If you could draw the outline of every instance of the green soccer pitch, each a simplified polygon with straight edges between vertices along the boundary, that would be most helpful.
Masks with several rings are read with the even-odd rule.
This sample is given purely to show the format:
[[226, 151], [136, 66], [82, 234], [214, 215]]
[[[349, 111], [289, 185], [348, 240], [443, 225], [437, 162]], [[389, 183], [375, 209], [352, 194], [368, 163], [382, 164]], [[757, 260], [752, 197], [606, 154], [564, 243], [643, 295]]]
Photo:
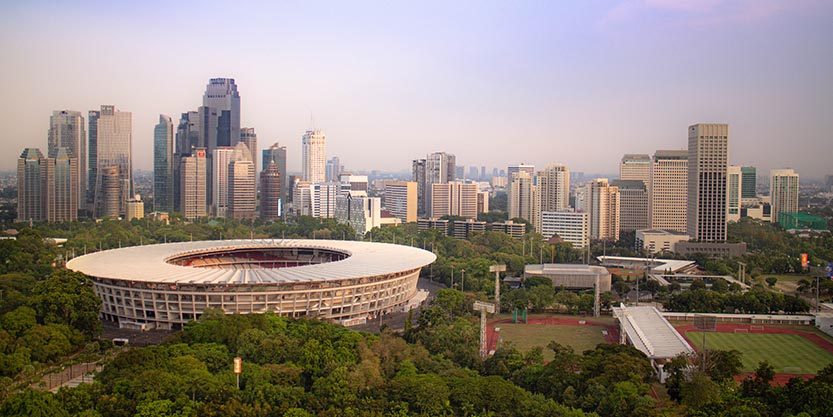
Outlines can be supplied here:
[[[706, 347], [710, 350], [736, 350], [742, 353], [743, 372], [754, 372], [760, 362], [766, 360], [772, 365], [776, 373], [791, 374], [815, 374], [833, 361], [833, 355], [812, 342], [799, 335], [791, 334], [721, 333], [706, 333]], [[702, 348], [703, 338], [702, 332], [690, 331], [685, 333], [689, 340], [697, 346], [698, 350]]]
[[520, 352], [527, 352], [537, 346], [543, 347], [544, 361], [549, 361], [553, 359], [554, 353], [546, 347], [552, 340], [560, 344], [572, 347], [575, 352], [580, 354], [585, 350], [591, 350], [601, 343], [606, 343], [602, 331], [607, 330], [601, 326], [583, 325], [579, 326], [567, 325], [499, 323], [495, 326], [500, 328], [499, 335], [499, 347], [509, 342]]

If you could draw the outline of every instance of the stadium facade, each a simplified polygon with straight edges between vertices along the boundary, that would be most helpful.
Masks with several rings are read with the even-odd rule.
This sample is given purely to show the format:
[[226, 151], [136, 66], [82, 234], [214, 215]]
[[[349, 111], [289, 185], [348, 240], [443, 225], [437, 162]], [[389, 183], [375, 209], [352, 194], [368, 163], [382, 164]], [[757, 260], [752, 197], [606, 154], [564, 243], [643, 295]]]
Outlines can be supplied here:
[[101, 319], [118, 322], [121, 327], [146, 329], [150, 328], [175, 329], [192, 320], [198, 319], [207, 308], [220, 308], [228, 314], [253, 314], [269, 312], [292, 317], [311, 316], [352, 324], [363, 322], [367, 319], [402, 308], [417, 292], [417, 282], [421, 269], [437, 259], [433, 253], [409, 246], [350, 241], [316, 240], [238, 240], [204, 241], [137, 246], [99, 252], [78, 257], [68, 262], [67, 268], [91, 276], [95, 292], [102, 300]]

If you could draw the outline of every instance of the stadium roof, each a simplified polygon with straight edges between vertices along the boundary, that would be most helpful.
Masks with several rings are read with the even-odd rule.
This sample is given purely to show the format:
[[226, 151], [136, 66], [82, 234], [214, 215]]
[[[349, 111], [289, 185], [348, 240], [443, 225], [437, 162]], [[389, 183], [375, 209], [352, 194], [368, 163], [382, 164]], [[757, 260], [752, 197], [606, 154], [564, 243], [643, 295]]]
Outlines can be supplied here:
[[[393, 244], [328, 240], [278, 240], [236, 240], [202, 241], [136, 246], [93, 253], [72, 259], [67, 264], [67, 268], [93, 277], [132, 281], [186, 284], [252, 284], [318, 282], [358, 278], [388, 274], [411, 270], [431, 264], [437, 259], [433, 253], [417, 248]], [[344, 253], [350, 255], [342, 260], [324, 263], [273, 269], [232, 269], [204, 268], [175, 265], [166, 261], [172, 258], [228, 250], [290, 248], [321, 249]]]
[[633, 345], [652, 359], [672, 358], [682, 353], [690, 354], [694, 352], [693, 348], [687, 342], [660, 313], [654, 306], [621, 306], [613, 308], [614, 315], [618, 318], [622, 328]]

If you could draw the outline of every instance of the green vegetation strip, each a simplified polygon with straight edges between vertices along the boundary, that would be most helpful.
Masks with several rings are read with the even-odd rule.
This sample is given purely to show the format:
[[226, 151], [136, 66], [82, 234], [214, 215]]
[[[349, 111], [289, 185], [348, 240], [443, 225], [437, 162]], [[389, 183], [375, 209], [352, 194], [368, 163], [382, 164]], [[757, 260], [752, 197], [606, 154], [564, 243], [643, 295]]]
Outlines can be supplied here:
[[[721, 333], [707, 333], [706, 340], [707, 349], [713, 350], [736, 350], [742, 353], [743, 372], [753, 372], [760, 362], [766, 360], [774, 367], [776, 373], [797, 374], [816, 374], [827, 365], [833, 362], [833, 355], [801, 336], [788, 334]], [[701, 332], [690, 331], [685, 334], [698, 348], [702, 347], [703, 340]]]
[[578, 326], [562, 325], [501, 323], [496, 326], [500, 328], [499, 334], [501, 346], [509, 342], [521, 352], [527, 352], [537, 346], [544, 348], [544, 360], [549, 361], [553, 359], [553, 352], [546, 347], [552, 340], [563, 345], [572, 347], [576, 353], [594, 349], [599, 344], [605, 342], [602, 332], [606, 328], [599, 326], [582, 325]]

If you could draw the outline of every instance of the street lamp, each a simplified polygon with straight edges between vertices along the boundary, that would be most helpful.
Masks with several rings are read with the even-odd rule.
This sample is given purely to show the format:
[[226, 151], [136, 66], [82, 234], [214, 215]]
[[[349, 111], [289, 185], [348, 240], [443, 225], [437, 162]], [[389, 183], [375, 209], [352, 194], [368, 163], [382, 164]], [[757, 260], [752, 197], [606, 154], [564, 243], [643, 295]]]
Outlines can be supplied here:
[[465, 269], [461, 269], [461, 276], [462, 274], [461, 283], [461, 292], [464, 292], [465, 273]]

